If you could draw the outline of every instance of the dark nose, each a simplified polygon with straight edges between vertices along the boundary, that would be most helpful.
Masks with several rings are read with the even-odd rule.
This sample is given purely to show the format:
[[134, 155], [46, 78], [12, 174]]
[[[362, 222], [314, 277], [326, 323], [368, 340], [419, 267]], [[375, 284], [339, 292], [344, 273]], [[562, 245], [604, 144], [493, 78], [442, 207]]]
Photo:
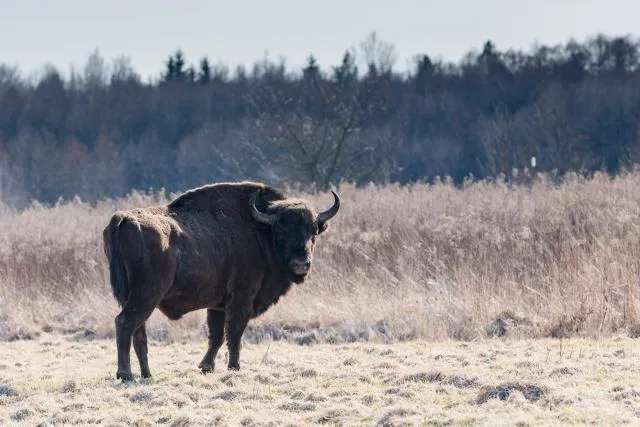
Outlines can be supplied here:
[[297, 274], [306, 274], [309, 270], [311, 265], [311, 261], [307, 259], [295, 259], [290, 262], [290, 266], [294, 273]]

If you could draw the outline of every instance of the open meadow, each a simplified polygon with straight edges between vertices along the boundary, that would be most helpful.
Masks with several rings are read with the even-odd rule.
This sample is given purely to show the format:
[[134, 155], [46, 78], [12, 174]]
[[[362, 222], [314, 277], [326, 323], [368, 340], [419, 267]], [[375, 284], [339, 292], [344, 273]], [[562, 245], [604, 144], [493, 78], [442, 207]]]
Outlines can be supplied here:
[[449, 341], [430, 343], [423, 340], [388, 344], [370, 343], [298, 345], [286, 342], [251, 344], [244, 346], [242, 371], [228, 372], [224, 369], [204, 376], [195, 367], [205, 348], [203, 343], [150, 343], [150, 358], [155, 378], [134, 384], [122, 384], [113, 377], [115, 346], [112, 340], [78, 341], [45, 335], [35, 340], [9, 342], [0, 346], [0, 424], [47, 425], [166, 426], [213, 425], [363, 425], [367, 426], [434, 425], [538, 426], [543, 425], [615, 425], [636, 423], [640, 413], [640, 348], [636, 340], [621, 336], [596, 340], [586, 339], [531, 339], [513, 340], [489, 339], [476, 342]]
[[[424, 424], [521, 425], [630, 422], [640, 414], [640, 354], [637, 300], [640, 265], [640, 170], [611, 177], [600, 174], [588, 179], [572, 176], [555, 185], [542, 177], [529, 186], [512, 186], [498, 182], [473, 182], [459, 188], [447, 183], [365, 187], [339, 186], [342, 208], [318, 241], [311, 276], [250, 325], [245, 333], [240, 372], [228, 373], [220, 361], [214, 374], [203, 376], [195, 369], [206, 348], [205, 312], [194, 312], [173, 323], [156, 311], [148, 321], [149, 355], [154, 381], [123, 385], [115, 381], [116, 358], [113, 320], [119, 309], [111, 294], [101, 232], [115, 209], [164, 202], [173, 195], [134, 193], [125, 198], [91, 204], [76, 200], [48, 207], [35, 204], [21, 211], [0, 204], [0, 423], [139, 425], [261, 424], [266, 423], [368, 425]], [[304, 194], [320, 208], [330, 204], [332, 198], [324, 193]], [[138, 378], [136, 357], [132, 357], [134, 372]]]

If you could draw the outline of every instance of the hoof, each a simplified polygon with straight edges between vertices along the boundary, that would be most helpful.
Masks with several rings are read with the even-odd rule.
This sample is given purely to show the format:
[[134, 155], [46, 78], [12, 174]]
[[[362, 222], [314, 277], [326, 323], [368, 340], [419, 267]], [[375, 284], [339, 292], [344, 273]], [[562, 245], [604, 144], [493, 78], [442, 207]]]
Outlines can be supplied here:
[[129, 373], [116, 372], [116, 379], [122, 379], [124, 383], [125, 382], [133, 382], [134, 380], [133, 374]]
[[213, 364], [205, 363], [200, 363], [198, 367], [201, 371], [202, 374], [206, 374], [211, 373], [214, 371], [214, 366]]

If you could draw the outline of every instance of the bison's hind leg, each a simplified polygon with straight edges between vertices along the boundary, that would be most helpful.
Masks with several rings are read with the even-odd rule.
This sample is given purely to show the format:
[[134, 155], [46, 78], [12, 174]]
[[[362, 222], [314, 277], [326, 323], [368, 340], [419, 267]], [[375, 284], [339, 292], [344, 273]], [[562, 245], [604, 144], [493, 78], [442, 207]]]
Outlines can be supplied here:
[[133, 344], [135, 352], [139, 361], [141, 373], [142, 378], [151, 378], [152, 376], [150, 372], [148, 361], [148, 357], [147, 336], [145, 326], [145, 322], [134, 332], [133, 339]]
[[208, 337], [208, 348], [206, 353], [199, 365], [200, 369], [203, 374], [209, 373], [214, 371], [215, 362], [215, 358], [224, 340], [224, 328], [225, 316], [224, 311], [209, 309], [207, 311]]
[[[133, 376], [130, 363], [130, 350], [133, 336], [135, 331], [137, 334], [135, 348], [142, 369], [146, 365], [148, 374], [148, 363], [146, 355], [146, 332], [144, 329], [144, 324], [153, 311], [153, 306], [142, 308], [134, 305], [129, 302], [125, 306], [115, 320], [116, 330], [116, 338], [118, 361], [118, 366], [116, 378], [126, 381], [133, 381]], [[144, 334], [144, 347], [143, 343], [142, 334]], [[142, 328], [142, 332], [138, 332]], [[141, 354], [144, 356], [142, 359]]]

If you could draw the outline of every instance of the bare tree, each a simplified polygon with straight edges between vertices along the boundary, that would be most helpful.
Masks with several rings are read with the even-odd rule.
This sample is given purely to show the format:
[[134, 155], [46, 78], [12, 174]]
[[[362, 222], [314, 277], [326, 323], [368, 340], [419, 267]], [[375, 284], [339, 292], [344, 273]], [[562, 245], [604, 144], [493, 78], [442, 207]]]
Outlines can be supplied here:
[[20, 187], [22, 183], [19, 175], [21, 171], [19, 166], [11, 158], [10, 154], [6, 148], [5, 144], [0, 138], [0, 204], [18, 204], [24, 196], [24, 189]]
[[21, 83], [20, 73], [18, 68], [14, 66], [9, 66], [5, 64], [0, 64], [0, 87], [7, 87], [11, 85], [17, 85]]
[[398, 57], [395, 47], [392, 43], [380, 40], [376, 31], [371, 31], [360, 44], [360, 51], [362, 54], [368, 70], [373, 71], [379, 74], [386, 74], [391, 73], [393, 67], [397, 61]]
[[499, 112], [488, 118], [483, 119], [478, 123], [480, 137], [486, 158], [484, 164], [485, 174], [492, 176], [505, 175], [508, 181], [511, 181], [513, 167], [517, 165], [515, 161], [516, 153], [514, 142], [512, 128], [509, 116], [503, 112]]
[[541, 96], [539, 100], [531, 108], [528, 121], [528, 128], [524, 133], [526, 144], [540, 161], [541, 168], [548, 170], [557, 170], [561, 172], [580, 169], [583, 165], [584, 147], [584, 137], [576, 126], [576, 122], [572, 119], [567, 102], [566, 92], [559, 85], [551, 85]]
[[180, 188], [188, 188], [219, 180], [252, 179], [263, 179], [269, 177], [269, 172], [264, 166], [266, 162], [260, 155], [262, 151], [254, 148], [260, 144], [260, 135], [250, 126], [238, 124], [237, 128], [229, 130], [219, 123], [210, 123], [205, 125], [195, 133], [182, 139], [179, 145], [176, 159]]
[[98, 49], [95, 49], [88, 58], [85, 64], [83, 78], [85, 86], [88, 90], [104, 89], [108, 83], [109, 70], [106, 61], [100, 53]]
[[348, 180], [357, 183], [384, 177], [389, 173], [391, 153], [399, 144], [400, 138], [390, 126], [376, 127], [373, 119], [378, 112], [376, 105], [361, 105], [358, 82], [343, 84], [315, 77], [312, 81], [302, 80], [298, 89], [302, 96], [291, 96], [270, 86], [255, 87], [249, 98], [258, 115], [256, 126], [269, 143], [262, 150], [261, 157], [288, 175], [291, 180], [306, 184], [314, 184], [321, 190], [325, 190], [332, 184], [342, 180]]
[[120, 55], [112, 60], [111, 75], [111, 82], [120, 81], [120, 82], [129, 80], [138, 82], [140, 81], [140, 77], [133, 67], [131, 62], [131, 58], [124, 55]]

